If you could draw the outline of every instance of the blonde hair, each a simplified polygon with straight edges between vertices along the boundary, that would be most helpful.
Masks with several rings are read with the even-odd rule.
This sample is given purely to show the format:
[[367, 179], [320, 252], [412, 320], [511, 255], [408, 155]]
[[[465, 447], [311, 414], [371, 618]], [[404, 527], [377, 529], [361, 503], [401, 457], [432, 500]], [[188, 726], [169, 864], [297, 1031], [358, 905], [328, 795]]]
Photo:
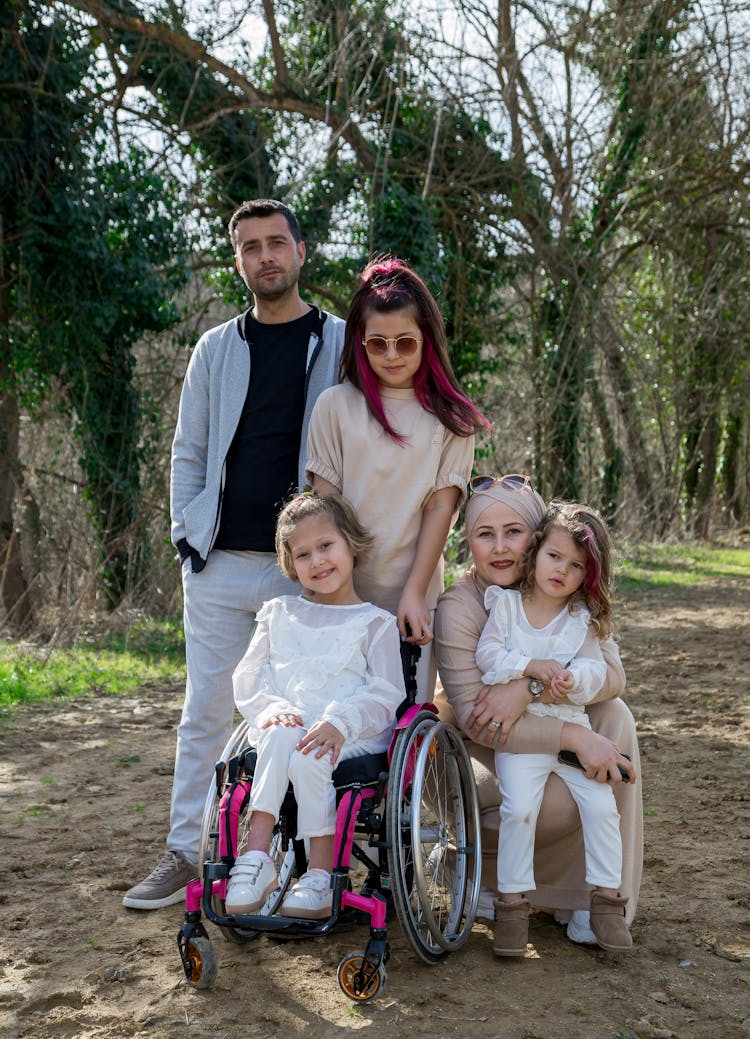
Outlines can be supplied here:
[[294, 565], [289, 540], [300, 521], [312, 517], [327, 517], [340, 533], [348, 545], [354, 558], [354, 565], [370, 550], [375, 540], [362, 526], [354, 508], [349, 501], [337, 494], [319, 496], [313, 492], [305, 492], [297, 495], [287, 502], [278, 516], [276, 528], [275, 543], [280, 568], [284, 575], [295, 581], [299, 580]]
[[536, 531], [522, 561], [523, 575], [521, 582], [521, 590], [532, 590], [535, 585], [535, 566], [538, 552], [554, 528], [570, 536], [576, 545], [586, 555], [586, 576], [582, 585], [571, 598], [569, 605], [574, 611], [576, 604], [584, 604], [591, 614], [591, 620], [599, 638], [603, 639], [614, 633], [611, 608], [613, 593], [612, 541], [606, 523], [596, 510], [578, 503], [553, 501], [549, 506]]

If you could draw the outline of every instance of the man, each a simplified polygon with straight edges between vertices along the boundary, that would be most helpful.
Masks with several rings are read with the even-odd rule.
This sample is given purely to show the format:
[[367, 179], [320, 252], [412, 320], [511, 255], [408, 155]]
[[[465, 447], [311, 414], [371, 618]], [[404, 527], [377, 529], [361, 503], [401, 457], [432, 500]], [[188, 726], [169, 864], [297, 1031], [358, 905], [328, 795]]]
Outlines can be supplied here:
[[178, 734], [167, 848], [148, 877], [126, 893], [122, 904], [133, 909], [155, 909], [184, 900], [185, 885], [196, 876], [202, 810], [215, 765], [231, 731], [234, 705], [231, 675], [249, 643], [256, 614], [263, 602], [295, 588], [279, 571], [274, 549], [275, 519], [282, 503], [305, 480], [305, 447], [310, 414], [320, 392], [337, 382], [345, 322], [302, 301], [297, 284], [306, 253], [297, 220], [285, 205], [264, 199], [243, 204], [231, 217], [229, 228], [237, 270], [253, 296], [254, 306], [242, 315], [203, 334], [193, 354], [184, 381], [172, 454], [171, 477], [172, 538], [182, 561], [187, 671], [186, 695]]

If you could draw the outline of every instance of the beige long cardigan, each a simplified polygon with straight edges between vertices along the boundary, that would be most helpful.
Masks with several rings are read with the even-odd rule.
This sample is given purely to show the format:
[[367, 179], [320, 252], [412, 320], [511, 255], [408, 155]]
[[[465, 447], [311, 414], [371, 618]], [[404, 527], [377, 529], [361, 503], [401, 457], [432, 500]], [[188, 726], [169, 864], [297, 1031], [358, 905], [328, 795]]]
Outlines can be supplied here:
[[[464, 727], [483, 684], [475, 660], [477, 642], [488, 617], [483, 602], [485, 587], [473, 568], [440, 596], [435, 619], [435, 648], [437, 664], [444, 692], [435, 696], [442, 715]], [[536, 890], [526, 894], [533, 905], [551, 909], [588, 909], [592, 887], [586, 884], [583, 840], [578, 811], [568, 790], [556, 775], [549, 777], [537, 825], [534, 864]], [[622, 752], [630, 756], [639, 778], [635, 784], [616, 783], [615, 796], [621, 820], [623, 863], [621, 893], [629, 898], [626, 914], [629, 923], [635, 915], [641, 879], [643, 856], [643, 817], [639, 751], [633, 715], [619, 696], [624, 689], [625, 678], [616, 643], [610, 639], [601, 644], [608, 670], [605, 685], [587, 711], [593, 729], [614, 741]], [[494, 749], [471, 741], [469, 745], [477, 781], [482, 819], [483, 863], [483, 886], [496, 890], [496, 863], [500, 797], [494, 766]], [[518, 753], [559, 753], [563, 722], [551, 717], [540, 717], [526, 713], [514, 724], [504, 749]]]

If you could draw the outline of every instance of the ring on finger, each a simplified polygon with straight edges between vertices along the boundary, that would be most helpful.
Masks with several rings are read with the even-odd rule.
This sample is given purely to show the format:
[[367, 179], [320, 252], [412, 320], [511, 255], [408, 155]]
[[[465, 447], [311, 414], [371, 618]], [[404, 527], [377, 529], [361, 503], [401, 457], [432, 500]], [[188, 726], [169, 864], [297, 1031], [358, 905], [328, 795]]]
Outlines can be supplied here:
[[493, 728], [499, 728], [501, 723], [494, 719], [492, 719], [489, 723], [489, 725]]

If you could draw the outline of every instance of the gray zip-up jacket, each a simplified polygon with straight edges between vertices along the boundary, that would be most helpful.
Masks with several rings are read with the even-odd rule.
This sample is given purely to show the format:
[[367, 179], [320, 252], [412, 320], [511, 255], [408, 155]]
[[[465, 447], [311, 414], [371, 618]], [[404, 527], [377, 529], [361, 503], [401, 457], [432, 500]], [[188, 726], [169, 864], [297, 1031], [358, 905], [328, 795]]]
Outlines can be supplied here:
[[[207, 331], [199, 340], [189, 363], [182, 390], [171, 460], [171, 537], [183, 560], [191, 555], [194, 572], [202, 569], [218, 533], [227, 457], [245, 402], [250, 376], [250, 352], [241, 332], [244, 315]], [[299, 461], [299, 487], [303, 487], [305, 479], [305, 452], [310, 415], [320, 393], [338, 382], [339, 364], [343, 344], [345, 321], [321, 311], [321, 320], [311, 335], [308, 347], [305, 389], [305, 403]], [[318, 334], [322, 323], [322, 337]]]

